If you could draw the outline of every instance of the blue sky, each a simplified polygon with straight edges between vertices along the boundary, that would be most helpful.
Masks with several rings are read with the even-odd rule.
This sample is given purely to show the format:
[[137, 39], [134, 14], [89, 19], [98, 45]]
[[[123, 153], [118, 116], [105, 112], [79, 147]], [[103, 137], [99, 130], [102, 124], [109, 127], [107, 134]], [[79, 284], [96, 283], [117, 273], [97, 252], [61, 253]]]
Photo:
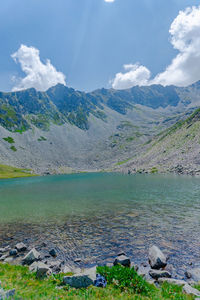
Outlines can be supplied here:
[[[10, 91], [15, 85], [19, 87], [21, 78], [25, 76], [21, 69], [20, 64], [15, 62], [11, 55], [17, 51], [22, 44], [39, 50], [41, 59], [44, 64], [46, 59], [50, 59], [52, 65], [66, 76], [66, 84], [74, 88], [87, 91], [103, 87], [107, 88], [111, 86], [116, 75], [121, 72], [135, 72], [139, 65], [134, 64], [139, 63], [151, 72], [152, 78], [165, 69], [177, 54], [179, 50], [171, 44], [169, 30], [173, 21], [178, 15], [180, 10], [185, 10], [187, 6], [199, 5], [199, 1], [191, 0], [116, 0], [112, 3], [107, 3], [103, 0], [7, 0], [1, 2], [0, 15], [0, 91]], [[145, 70], [145, 80], [149, 80], [147, 72]], [[124, 65], [130, 65], [127, 69], [122, 70]], [[116, 80], [116, 88], [121, 85]]]

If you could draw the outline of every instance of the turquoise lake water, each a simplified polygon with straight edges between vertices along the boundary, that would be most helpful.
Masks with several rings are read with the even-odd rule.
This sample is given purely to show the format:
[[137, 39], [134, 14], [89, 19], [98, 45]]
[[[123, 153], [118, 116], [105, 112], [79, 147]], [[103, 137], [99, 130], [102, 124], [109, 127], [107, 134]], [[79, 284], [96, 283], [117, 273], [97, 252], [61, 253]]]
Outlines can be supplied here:
[[161, 247], [170, 256], [171, 262], [176, 263], [182, 269], [182, 265], [199, 260], [200, 254], [200, 178], [174, 176], [148, 175], [130, 175], [96, 173], [92, 174], [82, 174], [55, 176], [39, 177], [22, 179], [0, 180], [0, 244], [12, 244], [22, 240], [32, 245], [40, 245], [44, 240], [49, 245], [57, 248], [60, 254], [67, 260], [72, 260], [77, 257], [82, 258], [86, 264], [112, 260], [119, 251], [124, 250], [135, 262], [140, 262], [147, 258], [148, 248], [154, 243]]

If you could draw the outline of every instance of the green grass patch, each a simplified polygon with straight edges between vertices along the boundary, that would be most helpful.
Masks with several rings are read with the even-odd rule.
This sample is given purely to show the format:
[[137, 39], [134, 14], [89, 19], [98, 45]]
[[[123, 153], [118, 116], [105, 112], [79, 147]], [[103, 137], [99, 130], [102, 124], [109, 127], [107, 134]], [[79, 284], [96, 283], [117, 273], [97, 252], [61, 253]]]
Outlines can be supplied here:
[[116, 163], [115, 165], [118, 166], [122, 165], [130, 161], [132, 158], [131, 158], [124, 160]]
[[62, 286], [62, 281], [64, 274], [52, 275], [48, 278], [41, 280], [36, 279], [35, 273], [30, 273], [28, 267], [20, 266], [13, 266], [0, 263], [0, 279], [2, 283], [2, 287], [6, 290], [15, 288], [16, 290], [15, 299], [19, 299], [23, 300], [30, 299], [54, 300], [59, 299], [88, 300], [86, 299], [94, 300], [98, 299], [121, 300], [135, 299], [140, 300], [150, 299], [153, 300], [166, 299], [187, 300], [194, 299], [194, 297], [184, 295], [182, 292], [182, 288], [172, 285], [166, 283], [159, 289], [145, 281], [142, 277], [138, 275], [134, 269], [125, 268], [121, 266], [116, 266], [112, 268], [104, 267], [99, 267], [98, 272], [105, 276], [108, 282], [106, 289], [98, 288], [92, 286], [86, 289], [74, 289], [67, 286]]
[[11, 144], [15, 143], [14, 139], [12, 137], [8, 136], [7, 138], [3, 138], [3, 140], [4, 140]]
[[0, 165], [0, 179], [16, 178], [20, 177], [24, 177], [37, 176], [33, 174], [32, 174], [30, 169], [22, 169], [9, 166], [5, 165]]

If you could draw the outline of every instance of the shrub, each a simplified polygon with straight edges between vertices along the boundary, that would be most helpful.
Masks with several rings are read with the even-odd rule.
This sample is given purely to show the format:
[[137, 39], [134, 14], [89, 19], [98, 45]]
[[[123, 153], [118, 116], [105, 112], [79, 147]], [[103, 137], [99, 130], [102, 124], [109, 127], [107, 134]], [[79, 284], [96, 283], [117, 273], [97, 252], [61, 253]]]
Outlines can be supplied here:
[[134, 268], [128, 268], [118, 265], [111, 268], [106, 266], [104, 267], [98, 267], [97, 269], [97, 273], [98, 273], [106, 278], [108, 284], [110, 284], [114, 287], [123, 291], [127, 290], [132, 293], [146, 295], [144, 296], [148, 296], [153, 293], [156, 289], [154, 286], [145, 281], [143, 277], [138, 275]]

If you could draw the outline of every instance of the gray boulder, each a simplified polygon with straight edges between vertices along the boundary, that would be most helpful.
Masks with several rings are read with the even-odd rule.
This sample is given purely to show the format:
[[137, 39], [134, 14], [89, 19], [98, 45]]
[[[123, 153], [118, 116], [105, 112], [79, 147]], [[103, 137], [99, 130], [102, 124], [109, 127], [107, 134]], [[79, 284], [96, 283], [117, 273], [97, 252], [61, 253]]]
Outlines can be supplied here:
[[200, 297], [200, 291], [192, 287], [188, 284], [185, 284], [183, 287], [183, 291], [185, 294], [192, 295], [196, 297]]
[[163, 270], [155, 270], [151, 269], [149, 272], [149, 274], [153, 279], [157, 280], [159, 278], [171, 278], [171, 274], [167, 271]]
[[24, 265], [25, 264], [29, 265], [32, 264], [34, 261], [38, 261], [40, 258], [41, 257], [39, 252], [34, 248], [32, 250], [28, 252], [26, 256], [24, 257], [22, 261]]
[[63, 278], [63, 282], [65, 285], [69, 285], [70, 287], [77, 288], [86, 288], [92, 285], [93, 285], [94, 281], [87, 275], [79, 274], [72, 276], [66, 276]]
[[27, 250], [27, 246], [22, 242], [18, 243], [17, 243], [15, 247], [15, 248], [18, 252], [22, 252]]
[[185, 272], [185, 274], [188, 279], [192, 279], [193, 281], [200, 282], [200, 268], [193, 268], [195, 269], [191, 269]]
[[0, 300], [2, 300], [9, 299], [15, 295], [15, 289], [10, 290], [6, 291], [2, 289], [0, 289]]
[[163, 253], [158, 247], [154, 245], [155, 246], [152, 246], [149, 250], [149, 262], [152, 269], [159, 269], [164, 268], [167, 264], [167, 259], [165, 255]]
[[113, 264], [114, 266], [119, 264], [126, 267], [130, 267], [131, 263], [131, 261], [127, 256], [123, 255], [118, 255], [120, 256], [117, 256]]
[[41, 262], [38, 262], [37, 268], [36, 271], [36, 277], [39, 279], [46, 277], [46, 276], [51, 274], [52, 273], [48, 265], [45, 264]]

